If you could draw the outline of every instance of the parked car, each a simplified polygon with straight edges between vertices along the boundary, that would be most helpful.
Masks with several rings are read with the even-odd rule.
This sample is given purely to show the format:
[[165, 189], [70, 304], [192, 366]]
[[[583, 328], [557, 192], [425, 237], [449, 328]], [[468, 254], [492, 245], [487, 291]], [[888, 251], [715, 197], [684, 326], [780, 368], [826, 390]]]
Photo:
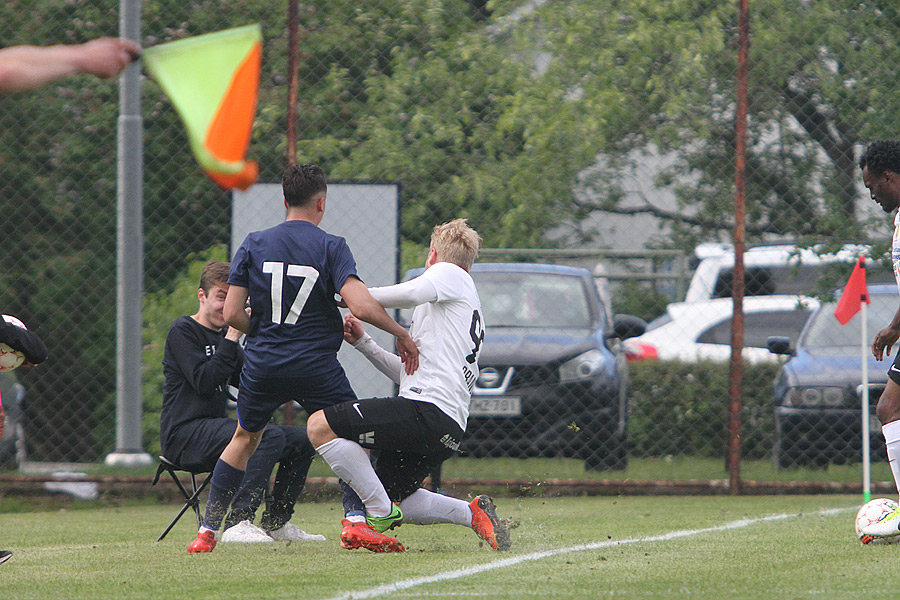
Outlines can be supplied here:
[[[622, 346], [629, 360], [634, 361], [653, 359], [692, 362], [703, 360], [727, 363], [731, 355], [731, 323], [733, 311], [733, 300], [728, 297], [699, 302], [681, 302], [668, 305], [666, 314], [654, 320], [648, 325], [644, 334], [625, 341]], [[777, 358], [767, 350], [767, 337], [778, 334], [796, 339], [812, 310], [818, 306], [819, 301], [812, 297], [772, 295], [745, 298], [743, 305], [744, 316], [743, 357], [750, 362], [776, 362]]]
[[0, 393], [2, 397], [4, 416], [3, 432], [0, 438], [0, 469], [16, 469], [25, 456], [24, 412], [25, 390], [23, 385], [19, 383], [13, 372], [0, 372]]
[[[820, 278], [830, 273], [835, 278], [835, 282], [844, 281], [851, 265], [861, 253], [866, 253], [868, 247], [857, 245], [847, 245], [835, 253], [825, 253], [813, 248], [800, 248], [793, 244], [776, 244], [751, 247], [744, 252], [745, 284], [745, 296], [778, 295], [811, 295], [818, 291]], [[706, 243], [698, 245], [694, 252], [697, 263], [686, 293], [685, 302], [702, 302], [717, 298], [730, 298], [732, 294], [732, 282], [734, 262], [734, 248], [731, 244]], [[893, 271], [874, 261], [869, 261], [867, 265], [867, 278], [870, 283], [893, 283]]]
[[[769, 350], [776, 355], [789, 357], [782, 367], [774, 384], [774, 404], [775, 434], [773, 456], [775, 467], [782, 468], [803, 464], [825, 465], [831, 462], [854, 462], [861, 458], [861, 435], [862, 358], [860, 312], [843, 327], [834, 317], [835, 303], [823, 303], [811, 316], [795, 344], [785, 337], [773, 336], [768, 341]], [[887, 375], [893, 356], [879, 362], [871, 355], [870, 344], [876, 333], [890, 322], [898, 306], [897, 288], [893, 285], [869, 285], [871, 304], [867, 306], [865, 353], [868, 368], [870, 416], [870, 439], [873, 459], [884, 458], [883, 439], [874, 408], [887, 380]]]
[[[582, 458], [587, 469], [624, 469], [627, 464], [627, 361], [616, 349], [618, 340], [642, 333], [645, 323], [636, 317], [620, 315], [611, 323], [590, 271], [568, 266], [524, 263], [475, 263], [471, 271], [483, 306], [486, 334], [479, 362], [480, 374], [473, 391], [468, 426], [460, 450], [474, 456], [561, 456]], [[407, 279], [422, 273], [420, 268], [407, 274]]]

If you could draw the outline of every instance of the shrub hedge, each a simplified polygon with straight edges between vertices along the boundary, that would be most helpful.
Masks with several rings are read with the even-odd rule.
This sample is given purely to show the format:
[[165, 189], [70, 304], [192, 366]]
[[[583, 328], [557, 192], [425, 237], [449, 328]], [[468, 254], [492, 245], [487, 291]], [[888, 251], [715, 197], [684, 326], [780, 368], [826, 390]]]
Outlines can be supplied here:
[[[727, 446], [729, 411], [729, 365], [706, 361], [695, 363], [649, 361], [630, 365], [630, 408], [628, 424], [630, 455], [637, 457], [655, 457], [671, 455], [697, 455], [724, 458]], [[763, 458], [771, 454], [774, 432], [773, 403], [773, 384], [779, 364], [750, 365], [746, 362], [743, 366], [743, 401], [741, 434], [742, 454], [745, 458]]]

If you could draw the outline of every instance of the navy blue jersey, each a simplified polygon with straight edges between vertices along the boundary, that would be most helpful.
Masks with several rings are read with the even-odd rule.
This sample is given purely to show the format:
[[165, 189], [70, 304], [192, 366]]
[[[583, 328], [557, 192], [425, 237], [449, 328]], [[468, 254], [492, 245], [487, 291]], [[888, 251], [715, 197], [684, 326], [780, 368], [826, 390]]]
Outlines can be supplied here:
[[357, 274], [355, 261], [344, 239], [328, 234], [308, 221], [286, 221], [272, 228], [249, 234], [237, 251], [232, 262], [228, 283], [247, 288], [250, 294], [251, 326], [245, 349], [245, 369], [249, 373], [266, 377], [296, 377], [333, 368], [337, 361], [336, 354], [343, 340], [342, 318], [334, 298], [348, 278]]

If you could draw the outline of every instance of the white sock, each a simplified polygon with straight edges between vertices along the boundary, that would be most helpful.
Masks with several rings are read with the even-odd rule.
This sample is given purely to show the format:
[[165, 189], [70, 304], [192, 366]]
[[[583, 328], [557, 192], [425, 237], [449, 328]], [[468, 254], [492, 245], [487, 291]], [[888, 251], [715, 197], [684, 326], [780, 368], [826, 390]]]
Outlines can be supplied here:
[[462, 500], [439, 494], [420, 488], [402, 501], [399, 505], [403, 513], [404, 523], [427, 525], [443, 523], [451, 523], [471, 527], [472, 519], [472, 513], [468, 503]]
[[365, 450], [355, 442], [342, 438], [337, 438], [319, 446], [316, 450], [329, 465], [336, 475], [345, 481], [360, 497], [370, 515], [377, 517], [386, 517], [392, 512], [392, 504], [383, 485], [374, 470]]
[[887, 455], [896, 486], [898, 490], [898, 494], [900, 494], [900, 419], [886, 424], [882, 426], [882, 432], [885, 438]]

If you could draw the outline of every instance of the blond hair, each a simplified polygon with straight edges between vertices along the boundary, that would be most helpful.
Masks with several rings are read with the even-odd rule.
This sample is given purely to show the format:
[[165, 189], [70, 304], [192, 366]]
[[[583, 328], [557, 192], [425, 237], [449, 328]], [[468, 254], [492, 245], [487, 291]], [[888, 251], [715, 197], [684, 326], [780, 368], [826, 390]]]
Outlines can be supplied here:
[[465, 219], [455, 219], [449, 222], [435, 226], [432, 233], [430, 246], [435, 250], [439, 261], [454, 263], [468, 272], [478, 255], [482, 242], [481, 236], [472, 228], [468, 226]]

